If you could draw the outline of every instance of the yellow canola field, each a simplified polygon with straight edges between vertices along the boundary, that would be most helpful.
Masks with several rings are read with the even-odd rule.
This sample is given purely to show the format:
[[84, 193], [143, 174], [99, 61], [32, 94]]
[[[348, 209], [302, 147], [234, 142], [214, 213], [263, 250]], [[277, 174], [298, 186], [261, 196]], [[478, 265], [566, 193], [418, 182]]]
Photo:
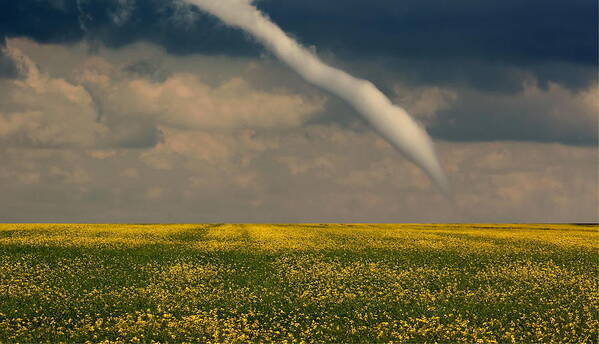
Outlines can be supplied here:
[[327, 224], [283, 225], [202, 224], [198, 225], [124, 225], [0, 224], [0, 342], [101, 342], [112, 343], [139, 342], [387, 342], [446, 343], [597, 342], [599, 321], [598, 231], [596, 226], [562, 225], [331, 225]]

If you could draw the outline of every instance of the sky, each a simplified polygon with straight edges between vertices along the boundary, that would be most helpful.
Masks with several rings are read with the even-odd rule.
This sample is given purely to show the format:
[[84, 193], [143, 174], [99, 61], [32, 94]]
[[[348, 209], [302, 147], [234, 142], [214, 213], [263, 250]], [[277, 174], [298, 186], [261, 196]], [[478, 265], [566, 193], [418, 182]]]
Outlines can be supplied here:
[[291, 36], [327, 63], [373, 83], [395, 103], [404, 108], [432, 135], [441, 164], [452, 186], [451, 197], [443, 196], [424, 173], [378, 135], [356, 111], [335, 96], [305, 82], [248, 35], [179, 0], [22, 0], [0, 2], [0, 222], [436, 222], [598, 222], [599, 201], [598, 117], [599, 113], [597, 1], [581, 0], [562, 1], [388, 0], [258, 0], [255, 5]]

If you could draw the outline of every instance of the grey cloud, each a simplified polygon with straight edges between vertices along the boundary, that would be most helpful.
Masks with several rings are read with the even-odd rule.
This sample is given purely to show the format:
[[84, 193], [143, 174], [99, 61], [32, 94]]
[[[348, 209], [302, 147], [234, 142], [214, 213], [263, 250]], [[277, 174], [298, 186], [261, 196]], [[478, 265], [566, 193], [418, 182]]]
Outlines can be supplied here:
[[280, 132], [243, 130], [227, 133], [176, 131], [168, 132], [164, 142], [149, 151], [124, 150], [102, 153], [12, 149], [0, 149], [0, 180], [6, 191], [0, 197], [0, 218], [4, 221], [34, 221], [201, 222], [460, 222], [578, 222], [597, 221], [596, 209], [598, 205], [596, 166], [599, 161], [595, 149], [554, 144], [522, 143], [441, 143], [439, 149], [455, 191], [453, 204], [437, 193], [420, 171], [396, 155], [392, 148], [371, 133], [359, 133], [332, 126], [310, 126], [300, 130]]
[[448, 58], [444, 56], [433, 56], [426, 58], [373, 57], [367, 58], [358, 58], [344, 61], [334, 56], [329, 58], [331, 63], [340, 65], [367, 79], [372, 80], [383, 88], [392, 91], [395, 81], [400, 80], [408, 85], [419, 86], [438, 86], [471, 88], [486, 92], [511, 93], [521, 92], [525, 81], [535, 80], [541, 88], [546, 89], [551, 83], [556, 83], [573, 90], [579, 90], [588, 88], [597, 83], [597, 66], [566, 62], [548, 61], [524, 65], [517, 65], [489, 60]]
[[141, 60], [130, 64], [126, 66], [123, 70], [128, 73], [134, 76], [140, 77], [144, 77], [157, 82], [164, 82], [170, 74], [166, 70], [162, 69], [159, 65], [151, 60]]
[[[421, 122], [425, 125], [430, 134], [437, 139], [461, 142], [516, 141], [525, 142], [529, 141], [566, 144], [595, 147], [598, 143], [598, 108], [597, 95], [599, 91], [598, 84], [591, 85], [587, 88], [574, 90], [555, 83], [543, 86], [531, 79], [522, 82], [522, 90], [511, 92], [488, 91], [457, 85], [419, 85], [397, 78], [388, 92], [395, 103], [405, 108]], [[360, 119], [346, 106], [338, 101], [330, 100], [324, 115], [315, 118], [309, 123], [324, 124], [336, 124], [349, 129], [360, 131], [368, 129]]]
[[18, 71], [14, 62], [8, 57], [0, 52], [0, 78], [14, 78], [18, 77]]
[[19, 74], [17, 66], [15, 62], [11, 57], [7, 55], [6, 49], [0, 40], [0, 78], [16, 78]]
[[105, 122], [111, 131], [109, 136], [103, 141], [105, 142], [100, 141], [99, 146], [119, 148], [150, 148], [155, 146], [164, 140], [164, 136], [163, 132], [155, 122], [151, 120], [122, 118], [114, 120], [111, 119]]
[[597, 96], [599, 89], [596, 85], [588, 89], [575, 92], [554, 84], [544, 90], [533, 84], [526, 86], [521, 93], [509, 95], [468, 90], [461, 90], [451, 105], [438, 111], [435, 122], [429, 126], [430, 132], [438, 138], [457, 141], [494, 141], [498, 140], [556, 142], [575, 145], [597, 146], [598, 140]]

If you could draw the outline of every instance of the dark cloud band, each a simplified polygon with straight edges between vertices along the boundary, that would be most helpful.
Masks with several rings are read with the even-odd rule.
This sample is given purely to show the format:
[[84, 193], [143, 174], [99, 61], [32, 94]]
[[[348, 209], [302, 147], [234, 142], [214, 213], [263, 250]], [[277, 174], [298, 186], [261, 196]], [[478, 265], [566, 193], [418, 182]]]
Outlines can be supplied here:
[[[565, 5], [563, 1], [554, 0], [463, 1], [458, 2], [410, 0], [401, 1], [379, 0], [370, 1], [346, 0], [341, 4], [316, 0], [288, 1], [263, 0], [256, 4], [284, 29], [296, 35], [301, 41], [334, 51], [368, 56], [389, 55], [401, 57], [451, 58], [472, 57], [519, 63], [532, 63], [542, 61], [558, 61], [591, 65], [597, 65], [597, 1], [571, 0]], [[0, 32], [5, 36], [27, 36], [42, 42], [73, 42], [87, 37], [99, 40], [110, 46], [120, 46], [142, 40], [161, 44], [174, 53], [255, 54], [259, 49], [239, 32], [224, 27], [214, 19], [174, 0], [117, 1], [113, 0], [22, 0], [3, 2], [0, 6]]]

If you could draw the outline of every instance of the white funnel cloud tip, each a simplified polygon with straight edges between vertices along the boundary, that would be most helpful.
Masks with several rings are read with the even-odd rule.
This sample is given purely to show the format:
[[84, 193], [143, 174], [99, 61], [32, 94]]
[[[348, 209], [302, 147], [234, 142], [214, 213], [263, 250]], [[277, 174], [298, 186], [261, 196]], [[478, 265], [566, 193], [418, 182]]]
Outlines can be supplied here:
[[395, 105], [379, 90], [371, 82], [356, 78], [343, 71], [330, 67], [318, 59], [315, 55], [288, 36], [253, 5], [251, 0], [183, 0], [217, 17], [228, 25], [240, 28], [251, 35], [307, 81], [341, 98], [353, 107], [390, 143], [410, 160], [423, 169], [426, 173], [443, 192], [449, 193], [449, 186], [443, 171], [437, 159], [431, 137], [409, 115], [405, 110]]

